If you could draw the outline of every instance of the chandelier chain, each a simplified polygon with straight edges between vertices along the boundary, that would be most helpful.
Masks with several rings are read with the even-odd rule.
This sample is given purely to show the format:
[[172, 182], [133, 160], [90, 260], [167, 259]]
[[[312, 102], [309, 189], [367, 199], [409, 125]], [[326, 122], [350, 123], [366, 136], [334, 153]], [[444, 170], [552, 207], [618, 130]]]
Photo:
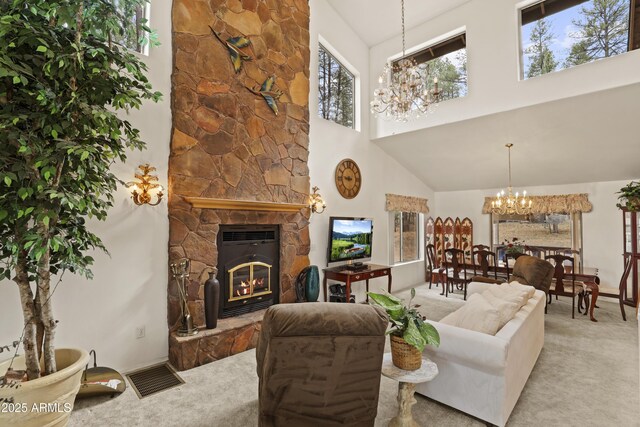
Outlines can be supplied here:
[[[399, 59], [387, 61], [379, 78], [379, 87], [374, 90], [374, 97], [370, 104], [372, 113], [376, 116], [397, 121], [405, 122], [412, 118], [417, 118], [432, 111], [440, 99], [437, 79], [430, 75], [429, 66], [418, 66], [414, 58], [406, 58], [406, 33], [405, 10], [405, 0], [401, 0], [402, 55]], [[433, 77], [433, 87], [429, 82]]]
[[402, 13], [401, 11], [402, 21], [402, 54], [403, 58], [406, 54], [405, 41], [405, 15], [404, 0], [401, 0], [401, 7]]
[[508, 148], [508, 184], [507, 193], [503, 190], [496, 195], [496, 199], [491, 203], [492, 207], [491, 212], [498, 215], [526, 215], [531, 213], [532, 203], [531, 199], [526, 197], [526, 191], [521, 195], [517, 192], [513, 195], [512, 182], [511, 153], [512, 143], [509, 143], [504, 146]]
[[509, 183], [509, 188], [512, 188], [512, 181], [511, 162], [511, 146], [512, 148], [513, 144], [508, 144], [506, 145], [508, 148], [508, 163]]

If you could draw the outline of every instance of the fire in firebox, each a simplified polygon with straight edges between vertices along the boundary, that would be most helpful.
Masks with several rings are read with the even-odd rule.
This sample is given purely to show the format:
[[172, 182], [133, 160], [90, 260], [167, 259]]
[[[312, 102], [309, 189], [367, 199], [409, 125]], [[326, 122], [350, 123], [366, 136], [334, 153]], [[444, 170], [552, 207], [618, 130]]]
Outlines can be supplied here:
[[264, 278], [258, 278], [251, 281], [247, 280], [248, 281], [241, 280], [239, 287], [241, 288], [236, 290], [236, 296], [242, 296], [251, 295], [259, 291], [264, 290], [265, 286], [264, 285]]

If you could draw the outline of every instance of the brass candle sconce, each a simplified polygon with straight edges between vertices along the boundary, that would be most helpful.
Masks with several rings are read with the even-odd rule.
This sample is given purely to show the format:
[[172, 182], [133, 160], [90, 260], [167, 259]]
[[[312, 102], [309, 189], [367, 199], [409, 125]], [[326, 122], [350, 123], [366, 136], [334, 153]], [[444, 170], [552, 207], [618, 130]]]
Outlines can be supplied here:
[[[129, 182], [125, 184], [127, 188], [133, 188], [132, 193], [132, 198], [135, 204], [138, 205], [148, 204], [151, 206], [156, 206], [162, 201], [164, 188], [159, 184], [157, 175], [150, 175], [150, 172], [156, 171], [155, 167], [151, 166], [147, 163], [139, 166], [140, 172], [135, 174], [135, 177], [139, 182]], [[151, 201], [155, 198], [155, 202]]]
[[313, 192], [309, 199], [309, 203], [312, 213], [316, 213], [321, 214], [326, 209], [326, 204], [319, 192], [319, 187], [315, 186], [312, 188]]

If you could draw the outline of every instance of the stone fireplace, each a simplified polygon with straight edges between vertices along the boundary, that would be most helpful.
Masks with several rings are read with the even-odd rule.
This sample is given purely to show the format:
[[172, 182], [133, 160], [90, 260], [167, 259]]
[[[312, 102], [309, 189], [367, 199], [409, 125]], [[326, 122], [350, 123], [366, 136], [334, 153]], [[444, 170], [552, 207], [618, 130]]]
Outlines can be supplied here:
[[[274, 303], [295, 302], [294, 280], [298, 273], [309, 264], [309, 173], [307, 163], [309, 152], [309, 6], [307, 0], [174, 0], [172, 17], [174, 65], [172, 80], [173, 133], [169, 163], [169, 212], [170, 226], [169, 263], [185, 257], [191, 260], [188, 304], [195, 323], [202, 330], [196, 336], [183, 338], [174, 333], [180, 314], [176, 284], [172, 277], [168, 278], [169, 359], [178, 370], [187, 369], [255, 347], [264, 307], [242, 313], [237, 307], [245, 306], [244, 289], [253, 294], [259, 306], [270, 294]], [[204, 284], [212, 267], [219, 268], [218, 279], [222, 284], [229, 274], [224, 257], [224, 234], [235, 226], [276, 227], [278, 238], [277, 260], [258, 258], [240, 263], [249, 265], [233, 271], [234, 275], [250, 282], [249, 286], [235, 285], [228, 310], [238, 316], [220, 319], [216, 329], [204, 330]], [[212, 33], [212, 28], [224, 40], [242, 35], [252, 42], [244, 51], [252, 59], [243, 62], [242, 69], [236, 74], [231, 62], [228, 49]], [[247, 89], [259, 87], [270, 76], [275, 77], [275, 88], [283, 92], [278, 101], [279, 112], [276, 116], [263, 99]], [[269, 287], [264, 288], [265, 268], [271, 271]]]

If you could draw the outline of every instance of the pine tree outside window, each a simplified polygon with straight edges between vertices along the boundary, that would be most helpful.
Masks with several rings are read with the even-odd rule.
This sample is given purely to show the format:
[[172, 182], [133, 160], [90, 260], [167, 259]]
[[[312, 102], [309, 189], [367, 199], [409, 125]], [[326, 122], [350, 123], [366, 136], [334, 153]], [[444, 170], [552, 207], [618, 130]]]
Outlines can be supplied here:
[[521, 78], [526, 79], [601, 59], [618, 55], [632, 49], [633, 45], [630, 41], [630, 10], [634, 0], [546, 0], [521, 9]]
[[396, 264], [418, 260], [420, 257], [419, 243], [420, 237], [420, 214], [415, 212], [393, 212], [393, 263]]
[[320, 43], [318, 58], [318, 113], [319, 117], [329, 120], [349, 128], [355, 128], [355, 84], [357, 78]]
[[[422, 48], [417, 51], [406, 56], [406, 58], [411, 58], [417, 63], [417, 71], [427, 83], [427, 87], [430, 92], [434, 90], [434, 78], [438, 78], [438, 89], [440, 93], [440, 102], [447, 100], [466, 96], [468, 92], [467, 87], [467, 63], [466, 40], [466, 33], [463, 32], [438, 43]], [[394, 61], [396, 64], [400, 59]]]

